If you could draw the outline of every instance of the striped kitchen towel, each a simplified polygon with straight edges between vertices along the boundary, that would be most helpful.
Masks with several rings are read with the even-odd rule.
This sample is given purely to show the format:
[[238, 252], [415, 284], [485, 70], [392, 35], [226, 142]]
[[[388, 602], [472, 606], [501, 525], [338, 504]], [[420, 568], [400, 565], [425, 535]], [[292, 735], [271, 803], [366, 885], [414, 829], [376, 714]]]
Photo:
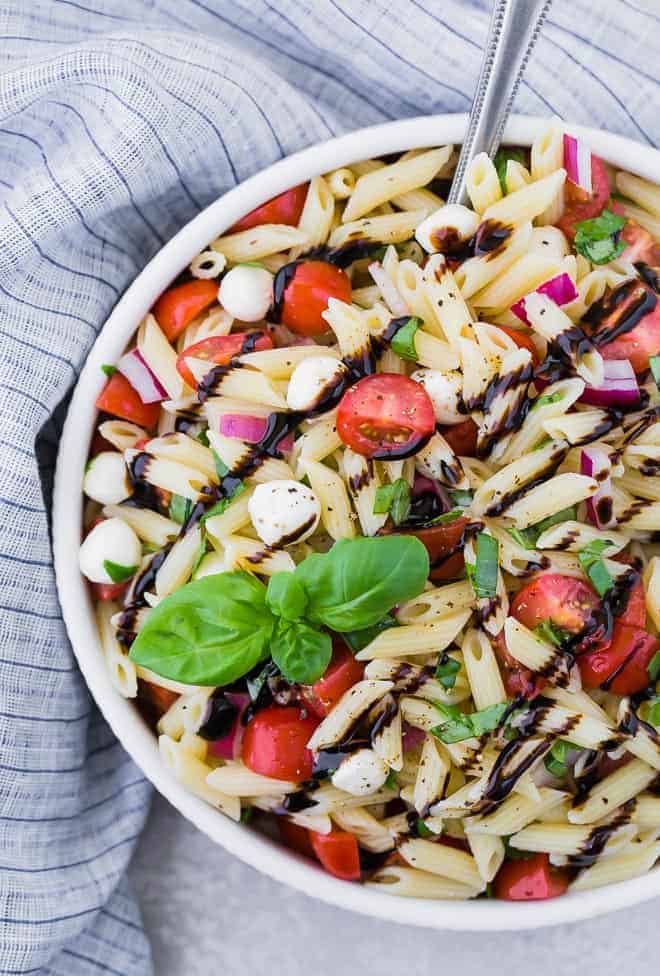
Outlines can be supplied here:
[[[208, 0], [0, 0], [0, 493], [0, 973], [143, 976], [152, 971], [149, 949], [124, 871], [147, 814], [150, 789], [97, 712], [76, 667], [61, 619], [53, 576], [49, 531], [49, 500], [57, 440], [66, 401], [95, 337], [119, 296], [151, 255], [181, 226], [218, 195], [280, 157], [318, 140], [367, 124], [425, 113], [468, 110], [488, 20], [486, 0]], [[563, 117], [656, 144], [660, 135], [657, 107], [660, 63], [660, 13], [656, 0], [557, 0], [517, 100], [518, 111]]]

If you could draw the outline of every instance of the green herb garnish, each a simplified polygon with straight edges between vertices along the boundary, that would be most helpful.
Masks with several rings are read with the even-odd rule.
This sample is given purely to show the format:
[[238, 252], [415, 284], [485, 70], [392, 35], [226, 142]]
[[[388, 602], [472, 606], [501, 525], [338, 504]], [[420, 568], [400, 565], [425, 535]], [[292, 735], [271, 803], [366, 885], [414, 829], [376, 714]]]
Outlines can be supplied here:
[[578, 553], [578, 558], [583, 570], [600, 596], [604, 596], [613, 586], [614, 582], [602, 558], [603, 551], [612, 545], [608, 540], [594, 540]]
[[246, 490], [246, 485], [241, 481], [236, 487], [230, 496], [221, 499], [208, 509], [201, 518], [202, 525], [209, 519], [217, 515], [223, 514], [227, 507], [241, 494]]
[[558, 778], [562, 778], [568, 773], [568, 768], [566, 760], [569, 750], [577, 750], [581, 748], [566, 740], [559, 739], [554, 742], [551, 750], [546, 756], [544, 760], [544, 764], [546, 768], [550, 773]]
[[660, 728], [660, 697], [656, 696], [643, 703], [640, 707], [641, 719], [656, 728]]
[[523, 150], [514, 148], [500, 148], [497, 152], [493, 160], [498, 176], [502, 192], [505, 196], [507, 193], [506, 175], [507, 165], [509, 160], [516, 161], [525, 166], [526, 158]]
[[525, 549], [534, 549], [541, 535], [548, 529], [557, 524], [576, 519], [577, 512], [575, 506], [562, 510], [525, 529], [509, 528], [507, 531], [515, 541]]
[[101, 369], [105, 375], [109, 378], [111, 377], [118, 371], [116, 366], [111, 365], [107, 364], [102, 364]]
[[473, 492], [466, 490], [448, 491], [450, 499], [454, 505], [461, 507], [467, 507], [473, 502]]
[[408, 360], [413, 362], [417, 362], [417, 354], [415, 344], [415, 336], [418, 330], [423, 325], [422, 321], [419, 317], [411, 316], [406, 324], [397, 330], [390, 343], [391, 349], [403, 359]]
[[434, 518], [427, 523], [424, 523], [428, 526], [447, 524], [455, 521], [463, 515], [463, 510], [459, 508], [455, 508], [455, 509], [440, 515]]
[[462, 713], [458, 707], [435, 702], [435, 707], [439, 710], [445, 721], [431, 729], [432, 734], [446, 744], [456, 743], [474, 737], [478, 738], [496, 729], [509, 706], [507, 702], [490, 706], [479, 711], [468, 714]]
[[193, 502], [189, 499], [176, 493], [172, 495], [169, 506], [169, 517], [174, 521], [182, 525], [186, 523], [192, 512], [193, 506]]
[[230, 470], [228, 466], [224, 463], [216, 451], [212, 450], [213, 457], [217, 474], [220, 479], [222, 479], [228, 474]]
[[382, 631], [399, 626], [398, 622], [392, 617], [388, 615], [371, 627], [355, 631], [345, 632], [341, 635], [352, 651], [356, 653], [361, 650], [373, 641]]
[[655, 653], [648, 666], [648, 672], [651, 682], [654, 682], [660, 679], [660, 650]]
[[534, 632], [540, 639], [557, 647], [560, 648], [565, 641], [571, 636], [569, 632], [555, 625], [552, 620], [547, 619], [534, 628]]
[[543, 394], [533, 401], [532, 408], [533, 409], [539, 408], [543, 406], [561, 401], [564, 397], [564, 393], [561, 391], [555, 391], [554, 393], [548, 394]]
[[402, 477], [392, 483], [381, 486], [376, 491], [373, 508], [374, 514], [383, 514], [388, 513], [396, 526], [401, 525], [406, 521], [410, 512], [411, 502], [411, 491], [409, 483]]
[[208, 438], [208, 434], [206, 429], [202, 429], [197, 435], [196, 439], [205, 447], [209, 447], [210, 443]]
[[596, 265], [606, 264], [620, 255], [626, 249], [626, 243], [618, 239], [619, 233], [626, 223], [626, 219], [606, 209], [598, 217], [577, 223], [574, 244], [575, 250]]
[[455, 686], [457, 676], [460, 671], [461, 665], [459, 661], [451, 657], [445, 652], [441, 654], [437, 665], [434, 676], [445, 689], [450, 690]]
[[383, 785], [383, 788], [389, 790], [398, 790], [399, 786], [395, 771], [391, 768]]
[[660, 355], [656, 355], [649, 358], [649, 364], [655, 383], [660, 391]]
[[415, 822], [415, 832], [419, 837], [424, 838], [431, 838], [436, 836], [433, 831], [430, 830], [422, 818], [418, 818]]
[[124, 582], [133, 576], [137, 572], [138, 566], [127, 566], [119, 564], [109, 560], [103, 560], [103, 566], [104, 570], [110, 577], [113, 583], [120, 583]]
[[494, 598], [497, 590], [499, 545], [496, 539], [485, 533], [481, 532], [476, 535], [476, 561], [474, 565], [466, 564], [468, 575], [477, 598]]

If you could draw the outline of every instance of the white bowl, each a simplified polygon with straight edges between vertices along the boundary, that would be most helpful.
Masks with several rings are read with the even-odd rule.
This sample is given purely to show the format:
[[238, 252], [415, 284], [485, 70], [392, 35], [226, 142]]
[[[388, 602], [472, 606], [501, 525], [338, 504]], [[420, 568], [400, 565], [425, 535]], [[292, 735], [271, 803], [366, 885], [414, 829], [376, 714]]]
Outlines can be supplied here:
[[[160, 761], [156, 740], [133, 704], [117, 694], [108, 677], [99, 644], [88, 589], [78, 570], [78, 545], [82, 521], [81, 487], [88, 448], [97, 418], [93, 403], [105, 382], [101, 364], [116, 361], [152, 303], [193, 257], [241, 216], [273, 196], [316, 175], [364, 158], [421, 147], [461, 142], [468, 116], [462, 114], [408, 119], [368, 128], [310, 147], [272, 165], [214, 202], [183, 228], [147, 265], [118, 303], [93, 346], [74, 393], [61, 440], [55, 482], [53, 527], [55, 567], [62, 612], [76, 657], [91, 692], [117, 738], [151, 782], [187, 818], [210, 837], [259, 871], [327, 902], [383, 919], [436, 928], [489, 931], [526, 929], [589, 918], [660, 896], [660, 867], [643, 877], [607, 887], [542, 902], [515, 903], [491, 900], [448, 902], [394, 897], [358, 885], [339, 881], [265, 836], [235, 823], [184, 789]], [[617, 166], [654, 180], [660, 170], [660, 152], [622, 137], [576, 126], [573, 131], [585, 137], [594, 151]], [[529, 146], [545, 120], [516, 115], [506, 128], [505, 141]]]

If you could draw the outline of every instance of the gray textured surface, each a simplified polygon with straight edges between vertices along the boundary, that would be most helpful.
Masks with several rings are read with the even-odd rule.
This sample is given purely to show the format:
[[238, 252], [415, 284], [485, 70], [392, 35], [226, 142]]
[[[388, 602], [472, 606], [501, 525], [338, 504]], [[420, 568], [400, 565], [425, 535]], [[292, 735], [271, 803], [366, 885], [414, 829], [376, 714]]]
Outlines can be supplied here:
[[656, 945], [660, 901], [581, 924], [533, 932], [498, 935], [436, 932], [377, 921], [328, 906], [262, 876], [211, 842], [187, 822], [161, 798], [157, 797], [131, 869], [132, 880], [139, 896], [147, 932], [152, 942], [157, 976], [206, 976], [213, 969], [227, 976], [251, 976], [260, 972], [275, 976], [352, 976], [398, 972], [411, 976], [460, 971], [467, 976], [504, 972], [509, 976], [560, 976], [577, 973], [581, 976], [606, 976], [617, 973], [645, 976], [658, 973]]

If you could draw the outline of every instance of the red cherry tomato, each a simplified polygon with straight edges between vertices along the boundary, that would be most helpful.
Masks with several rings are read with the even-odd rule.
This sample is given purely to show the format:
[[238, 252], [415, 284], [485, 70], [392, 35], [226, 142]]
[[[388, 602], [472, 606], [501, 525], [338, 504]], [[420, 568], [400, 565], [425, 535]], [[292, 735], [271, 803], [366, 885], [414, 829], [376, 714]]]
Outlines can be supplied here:
[[218, 298], [218, 282], [212, 279], [196, 279], [166, 290], [156, 302], [153, 308], [153, 313], [160, 327], [169, 341], [173, 341], [179, 336], [195, 317], [208, 307], [216, 302]]
[[90, 583], [93, 596], [96, 600], [101, 602], [121, 600], [129, 586], [130, 581], [116, 583], [100, 583], [94, 582]]
[[234, 233], [265, 224], [279, 224], [293, 226], [298, 225], [305, 201], [309, 184], [305, 183], [294, 187], [273, 198], [251, 211], [234, 224], [226, 233]]
[[321, 834], [310, 830], [310, 840], [316, 856], [326, 871], [334, 876], [343, 880], [356, 881], [360, 880], [360, 865], [358, 844], [355, 835], [334, 828], [330, 834]]
[[151, 428], [156, 425], [160, 411], [160, 403], [144, 404], [136, 391], [121, 373], [116, 372], [110, 378], [102, 391], [97, 398], [96, 403], [97, 409], [146, 428]]
[[314, 758], [306, 745], [319, 721], [317, 717], [305, 716], [297, 706], [282, 707], [274, 705], [261, 710], [247, 725], [242, 744], [242, 757], [245, 764], [256, 773], [274, 778], [292, 781], [303, 781], [311, 778]]
[[215, 365], [227, 365], [233, 357], [241, 355], [248, 351], [260, 351], [273, 348], [273, 342], [269, 335], [260, 330], [254, 330], [249, 332], [234, 333], [229, 335], [209, 337], [193, 344], [185, 349], [178, 357], [176, 365], [177, 370], [187, 384], [194, 389], [198, 385], [186, 361], [188, 357], [205, 360]]
[[310, 336], [327, 332], [329, 328], [321, 314], [327, 309], [329, 299], [334, 298], [350, 304], [352, 293], [351, 282], [345, 272], [328, 262], [317, 260], [305, 260], [296, 266], [292, 277], [284, 290], [281, 311], [281, 322], [298, 335]]
[[591, 156], [592, 170], [592, 194], [588, 195], [585, 191], [570, 181], [566, 180], [565, 189], [564, 212], [557, 225], [566, 235], [571, 242], [574, 238], [577, 223], [599, 216], [608, 203], [610, 195], [609, 181], [606, 166], [600, 158], [593, 154]]
[[596, 689], [606, 683], [608, 690], [620, 695], [630, 695], [642, 690], [649, 684], [648, 666], [654, 655], [660, 647], [660, 641], [642, 629], [625, 625], [617, 621], [614, 626], [611, 643], [603, 648], [591, 651], [578, 655], [577, 660], [581, 675], [583, 687]]
[[523, 697], [530, 700], [539, 695], [547, 683], [545, 678], [524, 667], [508, 652], [503, 629], [495, 638], [491, 637], [491, 643], [501, 667], [502, 677], [507, 696], [511, 698]]
[[313, 695], [316, 701], [316, 708], [322, 716], [328, 714], [347, 690], [364, 677], [364, 665], [357, 661], [348, 648], [339, 641], [333, 641], [333, 653], [331, 661], [323, 676], [312, 686]]
[[512, 328], [500, 325], [499, 328], [516, 343], [519, 348], [527, 349], [531, 354], [533, 366], [538, 366], [540, 362], [538, 352], [530, 336], [525, 333]]
[[474, 457], [476, 452], [478, 428], [471, 417], [466, 420], [457, 424], [439, 428], [440, 432], [450, 446], [452, 450], [457, 456], [466, 457]]
[[465, 517], [459, 517], [455, 521], [430, 527], [407, 531], [405, 534], [413, 535], [423, 543], [429, 555], [430, 567], [429, 578], [433, 581], [454, 579], [461, 575], [464, 568], [464, 557], [462, 549], [462, 539], [465, 526], [469, 523], [469, 519]]
[[306, 828], [302, 827], [285, 817], [277, 817], [277, 824], [280, 836], [286, 846], [311, 859], [315, 859], [316, 857], [310, 838], [310, 831]]
[[140, 679], [138, 682], [138, 697], [147, 707], [150, 713], [158, 719], [164, 714], [179, 697], [179, 694], [161, 686]]
[[[621, 238], [628, 245], [620, 258], [631, 263], [642, 262], [653, 267], [660, 265], [660, 246], [648, 231], [632, 219], [628, 218], [621, 232]], [[611, 205], [612, 211], [623, 215], [621, 206], [614, 200]]]
[[556, 897], [565, 893], [569, 882], [564, 872], [551, 868], [548, 854], [540, 853], [528, 858], [505, 861], [495, 878], [494, 885], [494, 892], [497, 898], [504, 900], [518, 901], [543, 900]]
[[435, 430], [435, 416], [432, 402], [423, 387], [408, 377], [392, 373], [382, 373], [368, 376], [360, 380], [345, 393], [339, 405], [337, 417], [337, 432], [344, 443], [357, 453], [370, 458], [406, 457], [414, 453], [426, 443]]
[[540, 576], [517, 593], [511, 602], [510, 614], [525, 626], [532, 630], [544, 621], [550, 620], [558, 627], [575, 634], [582, 630], [600, 601], [595, 591], [587, 584], [577, 579], [554, 573], [548, 573]]
[[[599, 350], [604, 359], [609, 360], [629, 359], [636, 373], [640, 373], [649, 368], [649, 358], [660, 351], [660, 302], [657, 302], [654, 308], [644, 316], [640, 320], [634, 328], [604, 345], [600, 346]], [[618, 320], [628, 307], [638, 301], [641, 288], [651, 293], [651, 288], [641, 285], [639, 289], [633, 290], [601, 324], [598, 331], [606, 330], [612, 316]]]
[[646, 625], [646, 604], [644, 584], [640, 577], [631, 589], [624, 612], [617, 617], [617, 622], [622, 625], [644, 629]]

